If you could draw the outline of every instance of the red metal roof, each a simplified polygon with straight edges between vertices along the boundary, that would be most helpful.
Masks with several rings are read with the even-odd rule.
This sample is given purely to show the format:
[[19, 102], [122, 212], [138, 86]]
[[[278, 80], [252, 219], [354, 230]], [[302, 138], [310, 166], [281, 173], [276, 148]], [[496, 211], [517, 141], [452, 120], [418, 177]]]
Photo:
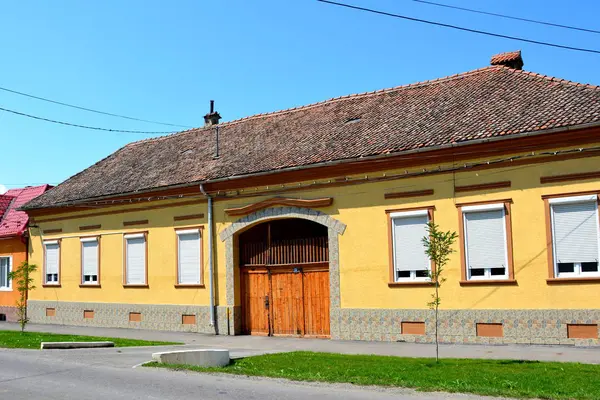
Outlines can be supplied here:
[[19, 207], [42, 194], [52, 186], [48, 185], [40, 185], [42, 186], [28, 187], [8, 190], [4, 195], [0, 195], [0, 237], [19, 236], [25, 232], [28, 222], [28, 217], [26, 213], [22, 211], [18, 211]]

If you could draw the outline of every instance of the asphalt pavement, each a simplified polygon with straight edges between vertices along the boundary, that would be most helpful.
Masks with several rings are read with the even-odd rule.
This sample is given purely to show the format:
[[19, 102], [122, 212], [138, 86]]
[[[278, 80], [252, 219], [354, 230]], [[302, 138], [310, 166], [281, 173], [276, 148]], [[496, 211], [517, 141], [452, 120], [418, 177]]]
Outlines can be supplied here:
[[205, 374], [144, 367], [133, 368], [139, 360], [148, 360], [152, 352], [166, 349], [162, 347], [155, 348], [144, 347], [140, 348], [85, 349], [77, 350], [26, 350], [6, 349], [0, 350], [0, 399], [21, 400], [65, 400], [76, 399], [97, 400], [142, 399], [247, 400], [304, 400], [309, 399], [342, 400], [368, 399], [379, 400], [389, 399], [408, 400], [461, 399], [485, 399], [477, 396], [435, 393], [420, 393], [406, 389], [389, 389], [373, 387], [362, 387], [345, 384], [296, 383], [284, 380], [246, 377], [220, 374]]

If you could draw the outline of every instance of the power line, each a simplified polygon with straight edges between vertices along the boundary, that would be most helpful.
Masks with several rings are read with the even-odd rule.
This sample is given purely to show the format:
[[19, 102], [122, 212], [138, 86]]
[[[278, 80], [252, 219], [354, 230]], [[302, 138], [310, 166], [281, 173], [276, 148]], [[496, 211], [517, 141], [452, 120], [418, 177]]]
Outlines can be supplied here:
[[600, 50], [581, 48], [557, 44], [518, 37], [484, 31], [448, 24], [411, 17], [358, 6], [326, 0], [316, 0], [320, 2], [338, 6], [372, 13], [382, 15], [389, 16], [406, 20], [444, 27], [467, 32], [513, 40], [535, 44], [552, 47], [591, 53], [600, 54]]
[[77, 109], [95, 113], [105, 115], [126, 119], [131, 120], [143, 122], [163, 125], [168, 126], [188, 128], [193, 128], [190, 126], [160, 122], [156, 121], [148, 120], [126, 116], [123, 115], [110, 113], [87, 108], [79, 106], [61, 102], [25, 93], [2, 87], [0, 87], [0, 90], [27, 97], [56, 104]]
[[464, 11], [480, 14], [521, 21], [538, 24], [580, 31], [591, 33], [600, 34], [600, 31], [591, 29], [583, 28], [560, 24], [543, 21], [536, 20], [513, 16], [479, 10], [456, 6], [439, 3], [431, 1], [421, 0], [411, 0], [411, 1], [435, 6]]
[[95, 130], [111, 132], [125, 133], [148, 134], [170, 134], [175, 132], [157, 131], [143, 131], [129, 130], [113, 129], [97, 127], [75, 124], [67, 122], [59, 121], [41, 117], [28, 114], [4, 108], [0, 107], [0, 111], [2, 111], [34, 119], [68, 126], [81, 128]]

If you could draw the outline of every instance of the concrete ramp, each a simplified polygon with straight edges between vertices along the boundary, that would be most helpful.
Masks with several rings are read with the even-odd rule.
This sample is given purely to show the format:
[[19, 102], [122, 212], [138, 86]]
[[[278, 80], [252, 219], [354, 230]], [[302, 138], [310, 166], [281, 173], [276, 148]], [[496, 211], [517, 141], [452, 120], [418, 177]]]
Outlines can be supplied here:
[[183, 350], [153, 353], [152, 358], [155, 362], [170, 364], [174, 364], [191, 365], [203, 367], [222, 367], [229, 364], [230, 360], [229, 350], [223, 349], [199, 349], [195, 350]]

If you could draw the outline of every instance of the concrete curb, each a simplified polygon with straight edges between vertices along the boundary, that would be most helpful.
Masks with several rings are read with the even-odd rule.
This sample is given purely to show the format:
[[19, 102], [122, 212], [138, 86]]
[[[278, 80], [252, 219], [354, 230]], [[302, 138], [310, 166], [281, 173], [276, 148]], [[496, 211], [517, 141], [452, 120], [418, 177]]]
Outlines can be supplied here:
[[199, 349], [197, 350], [184, 350], [153, 353], [151, 358], [155, 361], [160, 363], [192, 365], [204, 367], [222, 367], [229, 364], [230, 360], [229, 350], [223, 349]]
[[41, 350], [48, 349], [67, 349], [90, 348], [100, 348], [115, 347], [114, 342], [106, 341], [100, 342], [41, 342]]

